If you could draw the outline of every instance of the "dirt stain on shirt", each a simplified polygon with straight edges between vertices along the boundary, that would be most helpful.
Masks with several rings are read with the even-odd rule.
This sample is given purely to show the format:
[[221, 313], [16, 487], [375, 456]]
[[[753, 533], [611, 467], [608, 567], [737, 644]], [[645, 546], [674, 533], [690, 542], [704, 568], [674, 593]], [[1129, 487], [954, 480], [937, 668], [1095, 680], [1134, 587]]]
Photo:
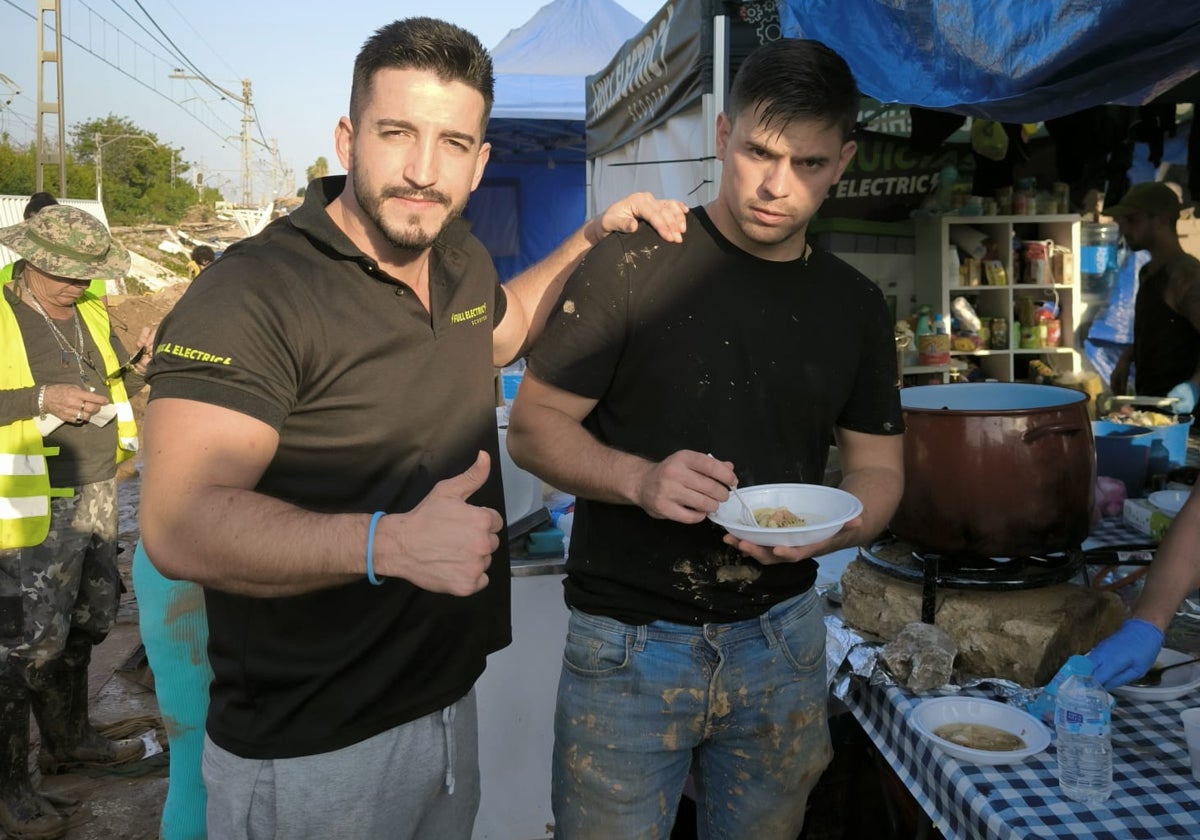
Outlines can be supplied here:
[[658, 246], [648, 246], [643, 248], [626, 251], [617, 266], [618, 274], [624, 278], [627, 269], [637, 269], [639, 258], [649, 258]]
[[762, 575], [761, 567], [739, 564], [727, 564], [719, 567], [716, 572], [716, 578], [719, 583], [752, 582], [758, 579]]

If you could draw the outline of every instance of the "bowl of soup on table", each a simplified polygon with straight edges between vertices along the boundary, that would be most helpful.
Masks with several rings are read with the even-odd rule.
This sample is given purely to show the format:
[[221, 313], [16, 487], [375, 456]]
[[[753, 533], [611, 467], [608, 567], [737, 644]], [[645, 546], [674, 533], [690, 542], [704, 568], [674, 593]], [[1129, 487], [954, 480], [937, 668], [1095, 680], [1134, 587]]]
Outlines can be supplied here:
[[942, 697], [923, 700], [912, 712], [909, 719], [914, 728], [938, 748], [963, 762], [975, 764], [1000, 764], [1018, 762], [1042, 751], [1050, 744], [1051, 738], [1048, 728], [1027, 712], [1000, 702], [972, 697]]

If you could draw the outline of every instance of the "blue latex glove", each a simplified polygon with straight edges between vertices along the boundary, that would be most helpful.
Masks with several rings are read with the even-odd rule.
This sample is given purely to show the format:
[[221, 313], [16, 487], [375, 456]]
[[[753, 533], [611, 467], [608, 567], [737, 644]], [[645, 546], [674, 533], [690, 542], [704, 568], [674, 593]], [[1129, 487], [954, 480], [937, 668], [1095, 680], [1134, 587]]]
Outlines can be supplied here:
[[1164, 641], [1164, 634], [1153, 624], [1144, 620], [1135, 618], [1125, 620], [1118, 630], [1095, 646], [1086, 656], [1093, 662], [1093, 677], [1107, 689], [1120, 686], [1143, 675], [1153, 666]]
[[1178, 414], [1192, 414], [1200, 395], [1196, 385], [1190, 381], [1186, 381], [1177, 385], [1168, 392], [1167, 396], [1179, 400], [1171, 405], [1171, 410]]

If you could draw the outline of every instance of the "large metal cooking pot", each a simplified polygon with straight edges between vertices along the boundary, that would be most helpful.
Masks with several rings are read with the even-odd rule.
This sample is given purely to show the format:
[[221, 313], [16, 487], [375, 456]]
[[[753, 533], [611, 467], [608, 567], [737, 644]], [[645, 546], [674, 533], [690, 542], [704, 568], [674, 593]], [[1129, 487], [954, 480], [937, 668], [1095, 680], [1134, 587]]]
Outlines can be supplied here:
[[1089, 532], [1096, 471], [1092, 430], [1086, 408], [1087, 396], [1079, 391], [1049, 386], [1011, 383], [971, 383], [901, 388], [901, 401], [907, 427], [904, 446], [905, 491], [890, 528], [896, 536], [926, 551], [945, 554], [1010, 557], [1078, 548]]

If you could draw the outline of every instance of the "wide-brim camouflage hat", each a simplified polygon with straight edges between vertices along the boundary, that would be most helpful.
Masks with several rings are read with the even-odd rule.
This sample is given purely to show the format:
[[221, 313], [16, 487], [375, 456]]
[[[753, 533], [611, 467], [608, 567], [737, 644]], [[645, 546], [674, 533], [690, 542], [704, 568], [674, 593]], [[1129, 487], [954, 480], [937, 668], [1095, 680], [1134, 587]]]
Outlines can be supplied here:
[[84, 210], [67, 205], [51, 205], [42, 209], [21, 223], [0, 229], [0, 242], [43, 273], [75, 279], [119, 279], [124, 277], [130, 265], [129, 253], [115, 242], [102, 222]]

